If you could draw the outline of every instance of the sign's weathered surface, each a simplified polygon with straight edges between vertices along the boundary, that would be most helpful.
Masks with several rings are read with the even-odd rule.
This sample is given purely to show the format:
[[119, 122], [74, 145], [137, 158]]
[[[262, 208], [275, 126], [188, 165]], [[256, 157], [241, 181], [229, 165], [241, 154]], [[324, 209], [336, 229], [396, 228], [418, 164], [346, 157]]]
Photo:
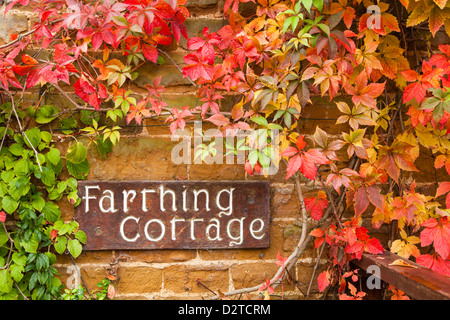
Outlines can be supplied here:
[[269, 247], [269, 200], [270, 196], [269, 183], [264, 181], [102, 181], [79, 181], [78, 193], [82, 200], [77, 209], [76, 219], [80, 225], [80, 229], [86, 232], [87, 236], [86, 250], [139, 249], [191, 249], [264, 248]]

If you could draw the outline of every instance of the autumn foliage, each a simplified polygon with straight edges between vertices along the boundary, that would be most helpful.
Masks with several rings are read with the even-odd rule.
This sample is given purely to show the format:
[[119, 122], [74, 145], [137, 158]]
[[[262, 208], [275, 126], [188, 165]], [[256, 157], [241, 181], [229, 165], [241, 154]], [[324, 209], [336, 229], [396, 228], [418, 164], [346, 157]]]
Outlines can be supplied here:
[[[144, 118], [160, 118], [168, 124], [172, 133], [184, 128], [187, 120], [197, 119], [214, 124], [222, 134], [233, 134], [233, 129], [249, 129], [280, 130], [280, 141], [273, 141], [268, 133], [264, 145], [246, 158], [245, 169], [249, 175], [269, 175], [268, 167], [273, 163], [285, 171], [285, 178], [315, 182], [320, 188], [316, 197], [301, 198], [301, 207], [311, 218], [308, 235], [316, 249], [326, 248], [330, 263], [317, 277], [319, 292], [335, 287], [341, 299], [362, 299], [366, 295], [354, 284], [359, 274], [349, 267], [352, 260], [361, 258], [364, 253], [377, 254], [387, 250], [450, 277], [450, 182], [446, 182], [450, 171], [450, 45], [444, 44], [432, 48], [430, 41], [439, 33], [450, 33], [450, 2], [443, 0], [390, 1], [350, 0], [300, 0], [296, 1], [225, 0], [224, 15], [228, 23], [215, 32], [205, 27], [199, 35], [190, 38], [184, 23], [189, 16], [185, 1], [141, 0], [77, 2], [73, 0], [15, 0], [6, 7], [31, 6], [39, 16], [32, 37], [19, 38], [0, 48], [0, 92], [18, 108], [24, 91], [35, 88], [53, 89], [64, 95], [61, 86], [73, 86], [75, 95], [84, 103], [69, 102], [76, 112], [101, 112], [101, 117], [84, 123], [85, 127], [79, 131], [71, 122], [69, 112], [35, 105], [33, 116], [40, 110], [40, 122], [47, 123], [61, 117], [69, 136], [87, 134], [102, 154], [107, 154], [120, 138], [119, 127], [114, 124], [120, 119], [141, 124]], [[159, 78], [146, 85], [147, 94], [137, 99], [125, 84], [135, 80], [143, 63], [150, 60], [156, 68], [166, 58], [164, 48], [186, 38], [186, 54], [179, 72], [197, 88], [198, 104], [173, 109], [160, 95], [165, 90]], [[345, 125], [347, 130], [338, 135], [330, 135], [318, 126], [313, 135], [307, 135], [298, 128], [305, 110], [314, 107], [314, 97], [323, 97], [341, 113], [335, 124]], [[414, 180], [420, 173], [416, 166], [416, 161], [430, 152], [439, 176], [431, 193], [422, 192]], [[77, 144], [69, 152], [69, 171], [76, 179], [83, 179], [87, 170], [82, 146]], [[383, 243], [369, 233], [385, 224], [389, 225], [394, 236], [389, 243]], [[30, 55], [26, 49], [37, 44], [43, 49], [53, 49], [50, 60], [39, 59], [39, 54]], [[221, 110], [221, 102], [228, 94], [238, 98], [230, 113]], [[288, 275], [283, 272], [273, 281], [267, 280], [260, 288], [267, 298], [273, 291], [272, 284]], [[412, 36], [425, 47], [420, 57], [417, 52], [417, 43], [407, 40]], [[253, 8], [252, 14], [245, 16], [239, 10], [244, 4]], [[404, 299], [404, 293], [392, 287], [393, 298]], [[286, 258], [277, 255], [279, 267], [285, 268]], [[279, 146], [279, 155], [273, 152]]]

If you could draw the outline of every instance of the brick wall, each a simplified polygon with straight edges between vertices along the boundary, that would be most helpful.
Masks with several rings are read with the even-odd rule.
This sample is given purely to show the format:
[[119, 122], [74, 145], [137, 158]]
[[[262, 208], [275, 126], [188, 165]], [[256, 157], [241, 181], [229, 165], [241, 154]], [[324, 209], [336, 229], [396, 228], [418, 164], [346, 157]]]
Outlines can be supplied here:
[[[271, 247], [266, 249], [224, 250], [163, 250], [141, 251], [106, 251], [84, 252], [75, 262], [90, 292], [97, 290], [96, 284], [105, 278], [107, 270], [117, 271], [118, 279], [114, 281], [117, 299], [197, 299], [212, 295], [207, 289], [197, 283], [197, 279], [213, 291], [227, 291], [256, 285], [273, 276], [278, 268], [275, 263], [278, 250], [285, 257], [292, 252], [299, 238], [299, 233], [288, 232], [296, 228], [288, 227], [302, 220], [294, 182], [285, 180], [285, 174], [281, 172], [270, 178], [271, 201]], [[240, 180], [262, 179], [264, 178], [247, 176], [243, 165], [205, 165], [191, 164], [174, 165], [171, 160], [171, 150], [178, 142], [172, 141], [169, 128], [154, 120], [145, 120], [141, 126], [123, 126], [121, 140], [107, 159], [103, 159], [96, 151], [91, 149], [88, 157], [91, 168], [88, 180]], [[156, 76], [163, 75], [162, 83], [168, 89], [163, 95], [170, 108], [196, 104], [195, 92], [170, 61], [166, 59], [164, 65], [157, 68], [151, 63], [145, 64], [139, 71], [139, 78], [131, 88], [137, 95], [145, 93], [144, 85], [151, 82]], [[220, 9], [224, 4], [217, 0], [189, 0], [188, 7], [192, 15], [186, 22], [190, 37], [198, 35], [206, 25], [212, 31], [216, 31], [226, 23]], [[314, 108], [307, 108], [303, 117], [323, 120], [301, 120], [300, 130], [310, 139], [317, 125], [335, 137], [348, 127], [334, 124], [339, 110], [322, 99], [318, 99]], [[30, 11], [13, 9], [3, 18], [3, 7], [0, 11], [0, 44], [9, 41], [11, 35], [30, 30], [35, 15]], [[292, 276], [299, 281], [301, 289], [306, 292], [318, 253], [311, 245], [300, 258], [292, 272]], [[69, 256], [58, 256], [57, 267], [64, 282], [74, 274]], [[182, 66], [186, 43], [184, 39], [179, 46], [174, 45], [165, 49], [176, 63]], [[283, 288], [285, 298], [302, 299], [303, 293], [296, 287], [286, 283]], [[418, 167], [434, 180], [435, 172], [431, 157], [420, 161]], [[64, 199], [60, 204], [64, 219], [68, 221], [73, 219], [76, 210]], [[302, 187], [306, 197], [315, 195], [320, 185], [303, 180]], [[235, 102], [235, 97], [231, 96], [225, 99], [222, 106], [224, 110], [231, 109]], [[64, 105], [63, 97], [52, 95], [46, 103]], [[28, 92], [25, 97], [30, 104], [37, 100], [38, 92]], [[66, 150], [68, 141], [62, 141], [55, 130], [54, 136], [62, 150]], [[428, 189], [429, 183], [422, 179], [417, 185]], [[75, 99], [72, 86], [63, 88]], [[318, 297], [317, 285], [314, 280], [313, 297]], [[377, 231], [380, 235], [387, 236], [387, 227]], [[370, 229], [370, 219], [363, 224]], [[276, 291], [281, 295], [281, 286]], [[325, 259], [319, 265], [325, 265]]]

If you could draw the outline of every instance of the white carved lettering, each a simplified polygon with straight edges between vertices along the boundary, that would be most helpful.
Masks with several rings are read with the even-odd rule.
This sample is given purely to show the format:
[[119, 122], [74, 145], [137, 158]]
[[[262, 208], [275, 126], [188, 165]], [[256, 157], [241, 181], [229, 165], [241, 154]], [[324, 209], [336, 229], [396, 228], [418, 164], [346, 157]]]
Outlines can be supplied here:
[[[250, 233], [252, 237], [258, 240], [262, 239], [264, 237], [265, 233], [264, 233], [258, 236], [254, 234], [260, 232], [264, 229], [264, 225], [265, 225], [263, 220], [259, 218], [256, 219], [255, 219], [251, 222], [249, 227]], [[260, 224], [260, 228], [258, 230], [254, 230], [254, 225], [257, 220]]]
[[[224, 210], [219, 213], [219, 217], [221, 217], [223, 213], [224, 214], [228, 216], [231, 215], [232, 211], [233, 211], [232, 207], [233, 199], [233, 192], [234, 188], [233, 188], [228, 189], [230, 190], [224, 189], [219, 192], [218, 193], [216, 199], [216, 204], [219, 209], [222, 210]], [[223, 193], [228, 193], [229, 195], [229, 202], [228, 207], [222, 207], [220, 199], [222, 194]]]
[[202, 190], [193, 190], [194, 196], [194, 209], [195, 211], [199, 211], [198, 204], [198, 196], [200, 193], [204, 193], [205, 195], [205, 207], [207, 211], [210, 211], [209, 202], [209, 194], [208, 190], [204, 189], [200, 189]]
[[133, 220], [137, 223], [139, 222], [140, 218], [137, 218], [133, 216], [129, 216], [125, 218], [124, 218], [121, 223], [120, 226], [120, 233], [122, 237], [125, 241], [131, 242], [135, 242], [140, 236], [138, 232], [134, 238], [128, 238], [124, 233], [124, 227], [125, 223], [129, 220]]
[[134, 190], [123, 190], [123, 210], [124, 212], [128, 212], [128, 196], [131, 194], [131, 198], [129, 201], [132, 202], [133, 202], [136, 196], [136, 191]]
[[172, 209], [173, 211], [177, 211], [176, 204], [176, 195], [174, 191], [169, 189], [165, 190], [163, 185], [161, 185], [159, 189], [160, 189], [160, 208], [162, 212], [166, 211], [166, 209], [164, 207], [164, 197], [166, 194], [170, 194], [172, 197]]
[[[243, 240], [243, 222], [245, 219], [245, 217], [244, 217], [240, 219], [235, 218], [230, 220], [227, 225], [227, 234], [229, 238], [234, 240], [236, 241], [231, 241], [229, 245], [232, 246], [236, 244], [237, 245], [238, 245], [242, 244]], [[236, 222], [239, 223], [239, 232], [237, 237], [233, 236], [230, 229], [231, 225]]]
[[89, 190], [92, 189], [96, 189], [100, 190], [100, 188], [97, 184], [96, 186], [85, 186], [85, 196], [81, 198], [84, 200], [85, 200], [85, 212], [88, 212], [89, 210], [89, 200], [92, 199], [96, 199], [96, 197], [95, 196], [91, 197], [89, 195]]
[[[210, 222], [206, 228], [206, 234], [208, 239], [212, 241], [221, 241], [222, 239], [220, 235], [220, 221], [216, 218], [212, 218], [210, 221]], [[216, 230], [216, 235], [215, 237], [211, 237], [211, 228], [215, 228]]]
[[170, 221], [171, 223], [171, 230], [172, 240], [176, 241], [176, 222], [181, 222], [185, 221], [185, 219], [175, 218], [174, 218]]
[[[106, 190], [103, 192], [103, 196], [100, 198], [99, 203], [99, 207], [100, 209], [103, 213], [112, 212], [112, 213], [117, 212], [114, 205], [114, 193], [110, 190]], [[103, 202], [105, 199], [109, 199], [109, 206], [111, 206], [107, 209], [104, 208], [104, 204]]]
[[156, 191], [152, 189], [144, 189], [141, 191], [142, 195], [142, 210], [145, 212], [149, 211], [147, 210], [146, 199], [146, 194], [149, 193], [156, 193]]
[[[144, 228], [144, 230], [146, 237], [149, 241], [157, 242], [161, 240], [164, 237], [165, 233], [165, 226], [163, 222], [161, 220], [157, 219], [150, 219], [146, 224]], [[148, 230], [149, 227], [151, 223], [155, 223], [154, 222], [160, 225], [161, 229], [161, 233], [159, 237], [155, 238], [152, 238], [149, 233]]]
[[194, 240], [196, 239], [195, 234], [194, 226], [195, 222], [199, 222], [205, 220], [202, 218], [200, 219], [191, 219], [191, 227], [190, 229], [191, 239]]

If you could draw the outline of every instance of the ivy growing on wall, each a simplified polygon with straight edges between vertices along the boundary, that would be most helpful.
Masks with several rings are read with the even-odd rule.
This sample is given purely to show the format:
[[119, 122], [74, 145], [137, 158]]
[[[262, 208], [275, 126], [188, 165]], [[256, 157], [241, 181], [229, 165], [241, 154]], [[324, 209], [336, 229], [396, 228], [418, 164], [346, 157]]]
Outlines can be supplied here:
[[[91, 147], [105, 158], [120, 142], [120, 123], [142, 123], [143, 119], [156, 118], [167, 124], [173, 133], [193, 119], [209, 122], [224, 134], [232, 134], [237, 130], [279, 130], [281, 154], [275, 155], [275, 143], [268, 133], [257, 150], [247, 155], [245, 166], [247, 174], [268, 176], [271, 163], [286, 171], [286, 179], [294, 180], [299, 201], [299, 242], [289, 257], [277, 256], [278, 272], [260, 285], [212, 296], [221, 299], [237, 294], [256, 292], [269, 299], [274, 288], [290, 277], [290, 271], [309, 243], [330, 259], [327, 269], [318, 275], [319, 291], [326, 293], [333, 289], [341, 299], [362, 299], [366, 295], [353, 284], [359, 275], [350, 268], [350, 262], [366, 252], [376, 254], [389, 250], [444, 275], [450, 276], [450, 192], [450, 182], [437, 180], [433, 194], [421, 194], [413, 177], [420, 173], [415, 162], [429, 152], [435, 160], [434, 166], [447, 180], [450, 173], [449, 103], [450, 45], [431, 46], [430, 40], [439, 33], [449, 32], [450, 3], [445, 0], [419, 0], [415, 1], [325, 0], [271, 1], [225, 0], [224, 15], [228, 23], [215, 33], [207, 28], [198, 36], [188, 38], [185, 22], [189, 15], [185, 0], [127, 0], [122, 1], [14, 0], [5, 9], [28, 7], [39, 17], [30, 31], [13, 37], [9, 43], [0, 46], [0, 168], [0, 223], [0, 297], [6, 299], [84, 299], [83, 289], [65, 291], [54, 266], [57, 254], [68, 254], [74, 258], [80, 256], [86, 236], [75, 221], [63, 221], [58, 203], [63, 199], [75, 206], [81, 201], [77, 195], [77, 180], [86, 179], [90, 169], [87, 153]], [[149, 61], [157, 69], [165, 59], [175, 63], [164, 48], [183, 39], [188, 39], [183, 67], [174, 64], [198, 92], [197, 105], [171, 108], [162, 97], [161, 77], [145, 86], [147, 92], [139, 97], [126, 87], [137, 79], [141, 65]], [[324, 96], [341, 113], [336, 123], [348, 127], [341, 135], [330, 135], [318, 126], [314, 134], [309, 137], [298, 128], [305, 110], [316, 107], [312, 101], [318, 96]], [[368, 214], [375, 229], [386, 223], [391, 229], [392, 240], [385, 246], [362, 225], [362, 214]], [[314, 181], [322, 187], [315, 197], [303, 197], [301, 179]], [[231, 112], [221, 111], [221, 102], [228, 93], [237, 98]], [[113, 297], [113, 292], [108, 279], [101, 283], [98, 298]], [[214, 145], [204, 144], [198, 153], [202, 158], [215, 152]], [[245, 16], [238, 8], [245, 2], [254, 2], [252, 12]], [[26, 104], [25, 94], [38, 92], [38, 99], [30, 106]], [[46, 97], [58, 94], [65, 103], [49, 103]], [[418, 55], [417, 42], [424, 44], [424, 56]], [[246, 146], [255, 142], [244, 139], [239, 146]], [[302, 291], [308, 298], [311, 285]], [[396, 297], [405, 296], [393, 288]]]

